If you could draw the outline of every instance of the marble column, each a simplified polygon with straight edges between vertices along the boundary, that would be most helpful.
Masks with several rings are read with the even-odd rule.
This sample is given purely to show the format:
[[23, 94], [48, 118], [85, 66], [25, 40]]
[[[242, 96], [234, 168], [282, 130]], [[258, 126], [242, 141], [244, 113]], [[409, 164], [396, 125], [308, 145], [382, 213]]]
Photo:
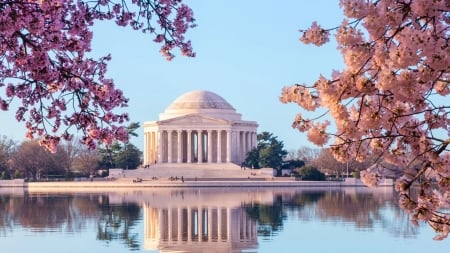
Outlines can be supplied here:
[[168, 149], [167, 150], [168, 154], [167, 157], [168, 155], [167, 161], [168, 163], [172, 163], [172, 130], [168, 130], [167, 133], [167, 141], [168, 147], [167, 145]]
[[231, 130], [227, 130], [226, 132], [226, 136], [227, 140], [226, 147], [227, 152], [226, 155], [226, 162], [229, 163], [231, 162], [231, 149], [232, 151], [231, 142], [232, 144], [231, 137]]
[[207, 138], [208, 138], [207, 143], [208, 147], [207, 148], [207, 163], [212, 163], [213, 161], [213, 154], [212, 135], [212, 130], [208, 130], [207, 133], [208, 133]]
[[222, 163], [222, 140], [221, 135], [222, 131], [220, 130], [218, 130], [217, 133], [217, 163]]
[[155, 163], [156, 160], [157, 162], [157, 141], [158, 139], [157, 132], [155, 131], [151, 133], [152, 137], [152, 141], [151, 145], [152, 149], [151, 159], [150, 163]]
[[144, 132], [144, 164], [145, 166], [148, 162], [149, 158], [149, 144], [148, 146], [149, 138], [149, 134], [146, 132]]
[[243, 152], [244, 142], [244, 132], [240, 131], [238, 131], [237, 134], [238, 141], [237, 146], [238, 147], [237, 154], [237, 158], [239, 163], [243, 162], [242, 161]]
[[161, 163], [162, 161], [163, 156], [162, 155], [162, 144], [163, 144], [162, 140], [162, 136], [163, 132], [160, 130], [158, 130], [157, 137], [157, 144], [158, 142], [157, 149], [157, 159], [156, 159], [158, 163]]
[[182, 149], [182, 130], [178, 130], [177, 133], [177, 163], [182, 163], [183, 150]]
[[156, 159], [156, 143], [155, 145], [156, 140], [156, 136], [155, 132], [150, 132], [149, 135], [150, 135], [149, 150], [149, 157], [148, 164], [154, 163], [154, 162]]
[[187, 132], [187, 142], [186, 146], [187, 150], [187, 163], [191, 163], [192, 161], [192, 144], [191, 139], [192, 131], [190, 130], [185, 131]]
[[203, 138], [202, 130], [198, 130], [197, 140], [198, 146], [197, 155], [198, 153], [198, 163], [202, 163], [203, 161], [203, 151], [204, 147], [203, 146]]
[[251, 132], [246, 132], [246, 151], [244, 155], [246, 155], [251, 149]]

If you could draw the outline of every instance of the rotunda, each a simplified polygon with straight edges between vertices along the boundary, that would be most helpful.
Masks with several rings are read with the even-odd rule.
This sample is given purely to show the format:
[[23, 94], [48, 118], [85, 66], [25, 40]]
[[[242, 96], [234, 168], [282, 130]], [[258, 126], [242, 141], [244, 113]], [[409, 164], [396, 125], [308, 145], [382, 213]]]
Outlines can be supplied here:
[[198, 90], [186, 93], [180, 96], [171, 103], [159, 117], [159, 121], [151, 121], [143, 123], [144, 133], [144, 165], [155, 163], [235, 163], [239, 164], [243, 162], [247, 153], [256, 146], [257, 123], [253, 121], [245, 121], [241, 119], [241, 115], [223, 98], [215, 93], [208, 91]]

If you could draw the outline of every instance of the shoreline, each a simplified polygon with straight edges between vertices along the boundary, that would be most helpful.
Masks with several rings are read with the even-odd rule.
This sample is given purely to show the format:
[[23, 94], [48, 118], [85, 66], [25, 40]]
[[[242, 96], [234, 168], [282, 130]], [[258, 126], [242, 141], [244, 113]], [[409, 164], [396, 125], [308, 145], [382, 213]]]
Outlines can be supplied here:
[[[296, 181], [289, 178], [285, 178], [266, 180], [236, 179], [207, 179], [201, 178], [197, 180], [187, 180], [183, 182], [180, 180], [151, 180], [143, 179], [142, 182], [135, 182], [131, 179], [123, 179], [108, 181], [63, 181], [41, 182], [26, 182], [23, 180], [0, 180], [0, 188], [44, 189], [49, 188], [54, 188], [58, 189], [65, 188], [76, 188], [74, 189], [87, 188], [111, 189], [120, 188], [182, 188], [217, 187], [221, 188], [228, 187], [311, 187], [366, 187], [361, 181], [351, 178], [345, 181]], [[393, 186], [393, 181], [387, 179], [379, 186], [386, 187]]]

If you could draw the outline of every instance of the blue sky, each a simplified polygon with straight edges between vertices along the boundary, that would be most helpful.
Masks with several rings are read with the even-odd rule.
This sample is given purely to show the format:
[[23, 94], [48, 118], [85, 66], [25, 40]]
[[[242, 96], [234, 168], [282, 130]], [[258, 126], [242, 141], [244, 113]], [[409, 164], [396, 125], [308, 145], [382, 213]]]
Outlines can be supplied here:
[[[197, 56], [193, 58], [187, 58], [179, 55], [171, 62], [166, 61], [159, 53], [159, 45], [152, 42], [152, 37], [129, 28], [118, 27], [111, 23], [99, 23], [94, 26], [93, 56], [98, 57], [111, 53], [112, 57], [107, 75], [115, 80], [116, 84], [130, 100], [128, 111], [132, 121], [142, 123], [146, 121], [157, 120], [160, 113], [177, 97], [191, 90], [208, 90], [223, 96], [245, 119], [259, 122], [258, 132], [269, 131], [283, 141], [286, 149], [296, 149], [302, 146], [312, 146], [306, 139], [306, 135], [291, 128], [291, 123], [300, 108], [293, 104], [281, 104], [278, 99], [283, 86], [299, 83], [312, 83], [321, 74], [329, 76], [333, 69], [341, 69], [343, 66], [341, 57], [333, 42], [319, 48], [301, 44], [299, 29], [309, 27], [312, 21], [316, 20], [324, 27], [334, 27], [342, 21], [342, 12], [338, 6], [338, 1], [321, 0], [309, 1], [235, 1], [215, 0], [213, 1], [185, 1], [193, 8], [197, 26], [186, 35], [191, 40]], [[14, 121], [14, 107], [11, 112], [0, 112], [0, 134], [19, 141], [24, 140], [25, 128]], [[131, 139], [133, 143], [143, 149], [143, 130], [139, 129], [140, 137]]]

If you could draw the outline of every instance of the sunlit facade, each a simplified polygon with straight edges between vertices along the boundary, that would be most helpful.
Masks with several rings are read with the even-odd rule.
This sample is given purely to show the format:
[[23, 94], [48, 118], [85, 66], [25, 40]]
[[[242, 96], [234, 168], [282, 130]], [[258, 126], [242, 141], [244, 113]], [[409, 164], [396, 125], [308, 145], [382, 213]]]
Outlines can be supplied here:
[[144, 122], [144, 164], [161, 163], [239, 163], [243, 162], [247, 153], [256, 146], [257, 138], [257, 123], [253, 121], [245, 121], [241, 119], [241, 115], [222, 97], [212, 92], [206, 91], [193, 91], [181, 95], [160, 114], [158, 121]]

